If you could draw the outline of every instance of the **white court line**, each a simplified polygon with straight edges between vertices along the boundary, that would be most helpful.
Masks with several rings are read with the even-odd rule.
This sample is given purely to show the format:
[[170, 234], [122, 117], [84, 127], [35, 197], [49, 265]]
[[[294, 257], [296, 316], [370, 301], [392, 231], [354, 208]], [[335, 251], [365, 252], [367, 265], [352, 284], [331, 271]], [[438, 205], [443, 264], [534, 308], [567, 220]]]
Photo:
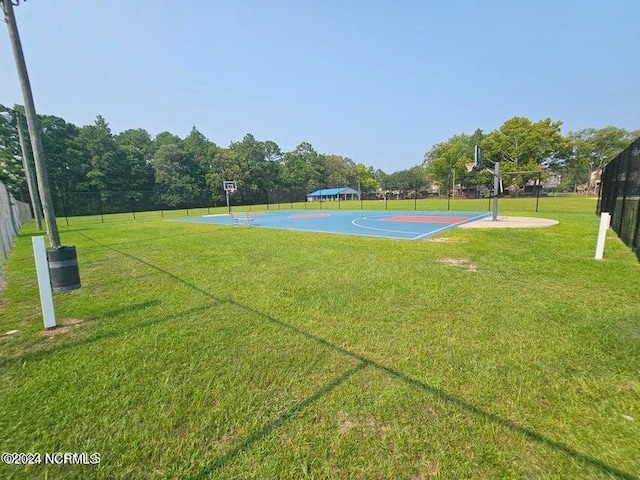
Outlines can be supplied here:
[[433, 231], [428, 232], [411, 239], [414, 240], [418, 240], [437, 233], [441, 231], [456, 227], [457, 226], [464, 223], [467, 223], [482, 219], [482, 218], [486, 218], [493, 214], [487, 213], [477, 217], [473, 217], [459, 222], [442, 227]]
[[[360, 236], [365, 236], [371, 238], [381, 238], [393, 240], [413, 240], [412, 238], [391, 236], [378, 235], [374, 234], [367, 234], [352, 232], [329, 231], [319, 230], [313, 230], [298, 228], [281, 227], [277, 226], [257, 225], [254, 224], [254, 227], [261, 228], [275, 229], [286, 230], [290, 230], [308, 233], [313, 233], [332, 234], [337, 235]], [[400, 233], [408, 233], [406, 232], [397, 232]]]
[[386, 215], [377, 215], [379, 216], [367, 217], [362, 217], [354, 219], [351, 223], [355, 226], [360, 228], [367, 229], [384, 232], [398, 233], [407, 234], [417, 234], [422, 232], [402, 231], [387, 229], [378, 228], [365, 226], [355, 223], [359, 220], [366, 220], [379, 217], [383, 217]]

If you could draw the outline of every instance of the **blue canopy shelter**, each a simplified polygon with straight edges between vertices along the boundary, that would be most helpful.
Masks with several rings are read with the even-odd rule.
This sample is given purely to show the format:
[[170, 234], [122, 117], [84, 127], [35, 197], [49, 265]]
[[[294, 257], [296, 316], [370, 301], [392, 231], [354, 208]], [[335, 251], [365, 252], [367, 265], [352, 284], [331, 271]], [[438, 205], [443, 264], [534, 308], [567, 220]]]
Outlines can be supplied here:
[[307, 201], [311, 202], [314, 201], [327, 201], [348, 200], [353, 200], [359, 198], [359, 192], [349, 187], [343, 187], [339, 188], [320, 189], [307, 194]]

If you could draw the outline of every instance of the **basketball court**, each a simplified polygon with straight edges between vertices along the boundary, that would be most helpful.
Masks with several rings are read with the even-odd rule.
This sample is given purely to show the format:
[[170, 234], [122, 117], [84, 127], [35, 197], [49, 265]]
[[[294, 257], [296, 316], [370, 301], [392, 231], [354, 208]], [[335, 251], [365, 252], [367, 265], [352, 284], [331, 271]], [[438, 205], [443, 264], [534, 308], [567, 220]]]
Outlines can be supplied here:
[[200, 217], [184, 218], [176, 221], [202, 223], [216, 225], [228, 225], [237, 228], [272, 228], [314, 232], [410, 240], [421, 240], [453, 228], [492, 216], [489, 212], [454, 212], [432, 211], [428, 212], [386, 211], [356, 211], [314, 210], [313, 212], [305, 210], [279, 210], [263, 212], [233, 212], [229, 214], [211, 215]]

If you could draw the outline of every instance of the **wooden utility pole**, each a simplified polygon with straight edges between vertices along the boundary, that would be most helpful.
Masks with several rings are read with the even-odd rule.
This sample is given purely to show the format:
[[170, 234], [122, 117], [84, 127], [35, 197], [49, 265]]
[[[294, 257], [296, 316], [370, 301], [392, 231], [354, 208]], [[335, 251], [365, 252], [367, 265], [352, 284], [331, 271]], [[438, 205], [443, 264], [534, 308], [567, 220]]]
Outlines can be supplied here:
[[31, 89], [13, 9], [13, 0], [0, 0], [2, 5], [12, 47], [24, 100], [25, 111], [34, 159], [39, 192], [51, 247], [56, 248], [62, 247], [56, 221], [51, 192], [49, 185], [41, 138]]
[[42, 231], [42, 217], [40, 201], [37, 189], [37, 183], [34, 179], [30, 161], [28, 156], [28, 152], [22, 128], [20, 115], [16, 110], [15, 114], [21, 151], [22, 155], [21, 156], [27, 182], [28, 189], [37, 224], [37, 229]]

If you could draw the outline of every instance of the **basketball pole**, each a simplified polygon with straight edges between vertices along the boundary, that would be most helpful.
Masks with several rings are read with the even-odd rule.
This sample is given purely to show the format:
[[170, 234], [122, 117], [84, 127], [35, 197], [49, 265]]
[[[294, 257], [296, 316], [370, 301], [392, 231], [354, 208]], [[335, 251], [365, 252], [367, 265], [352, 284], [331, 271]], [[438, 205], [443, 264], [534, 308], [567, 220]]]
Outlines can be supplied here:
[[482, 148], [475, 144], [474, 153], [474, 162], [466, 163], [467, 170], [470, 172], [475, 169], [482, 169], [491, 173], [494, 177], [493, 200], [493, 204], [492, 221], [498, 221], [498, 198], [500, 187], [502, 182], [500, 176], [500, 162], [494, 162], [494, 169], [493, 171], [483, 165], [485, 160]]
[[229, 215], [230, 213], [231, 215], [231, 210], [229, 194], [229, 189], [225, 190], [226, 196], [226, 201]]
[[500, 187], [500, 173], [499, 168], [500, 162], [495, 162], [493, 176], [494, 174], [494, 189], [493, 208], [493, 212], [492, 221], [498, 221], [498, 195]]

